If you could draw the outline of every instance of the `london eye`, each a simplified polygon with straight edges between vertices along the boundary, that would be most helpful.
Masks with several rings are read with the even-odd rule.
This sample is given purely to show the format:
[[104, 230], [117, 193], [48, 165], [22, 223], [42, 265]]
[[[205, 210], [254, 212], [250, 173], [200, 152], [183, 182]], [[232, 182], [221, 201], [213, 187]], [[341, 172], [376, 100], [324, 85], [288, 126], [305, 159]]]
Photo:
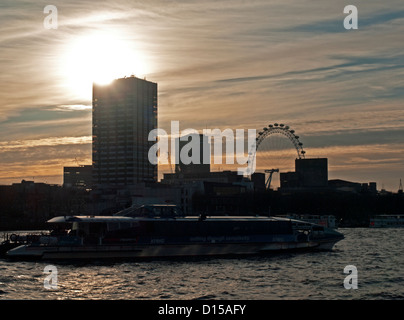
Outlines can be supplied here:
[[301, 159], [305, 158], [305, 152], [303, 148], [303, 144], [300, 140], [300, 137], [289, 126], [282, 124], [275, 123], [267, 126], [257, 133], [255, 148], [249, 151], [249, 161], [248, 159], [249, 168], [253, 168], [255, 164], [255, 172], [263, 172], [267, 174], [266, 183], [266, 187], [269, 188], [271, 184], [273, 175], [276, 172], [283, 172], [294, 171], [295, 159]]

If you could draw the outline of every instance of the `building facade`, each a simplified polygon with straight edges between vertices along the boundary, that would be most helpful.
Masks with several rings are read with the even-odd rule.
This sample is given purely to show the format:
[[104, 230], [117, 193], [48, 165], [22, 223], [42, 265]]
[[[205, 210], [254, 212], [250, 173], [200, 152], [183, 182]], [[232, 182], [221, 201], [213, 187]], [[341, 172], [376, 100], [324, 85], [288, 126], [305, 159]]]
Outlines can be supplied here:
[[298, 175], [301, 187], [327, 187], [328, 183], [328, 158], [314, 158], [310, 159], [295, 159], [295, 170]]
[[295, 159], [295, 172], [281, 172], [280, 175], [281, 189], [312, 188], [326, 188], [328, 185], [328, 158], [314, 158], [310, 159]]
[[67, 188], [71, 187], [85, 189], [92, 189], [92, 165], [82, 165], [77, 167], [64, 167], [63, 182], [63, 187], [67, 187]]
[[[207, 136], [200, 134], [190, 134], [176, 140], [179, 147], [179, 156], [178, 163], [175, 167], [175, 172], [185, 174], [210, 174], [210, 144]], [[198, 144], [198, 155], [192, 155], [194, 143]], [[184, 163], [183, 158], [191, 161], [190, 163]], [[194, 162], [191, 160], [196, 160]]]
[[148, 151], [155, 142], [147, 140], [150, 131], [157, 128], [157, 84], [132, 76], [127, 78], [116, 79], [110, 85], [93, 85], [93, 142], [92, 146], [93, 168], [93, 183], [94, 187], [113, 186], [119, 187], [132, 185], [141, 182], [157, 182], [157, 166], [150, 163], [148, 157]]

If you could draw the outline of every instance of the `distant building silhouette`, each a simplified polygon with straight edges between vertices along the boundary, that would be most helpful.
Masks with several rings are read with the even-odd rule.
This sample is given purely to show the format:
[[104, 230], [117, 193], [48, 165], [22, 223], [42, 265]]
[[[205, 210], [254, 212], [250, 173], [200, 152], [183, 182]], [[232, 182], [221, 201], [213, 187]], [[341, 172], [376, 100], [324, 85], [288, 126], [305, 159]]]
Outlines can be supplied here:
[[[198, 141], [199, 145], [199, 157], [192, 157], [193, 148], [191, 148], [188, 153], [188, 158], [196, 158], [197, 162], [185, 163], [183, 161], [184, 159], [180, 156], [178, 163], [175, 167], [175, 172], [185, 174], [208, 174], [210, 171], [210, 145], [208, 141], [208, 137], [202, 134], [190, 134], [185, 136], [178, 140], [179, 150], [179, 155], [188, 150], [184, 147], [192, 145], [191, 141]], [[204, 162], [204, 157], [206, 158]]]
[[333, 189], [338, 191], [342, 191], [354, 193], [358, 193], [361, 191], [362, 187], [361, 183], [353, 182], [340, 179], [333, 179], [328, 181], [329, 186]]
[[[167, 173], [163, 175], [162, 184], [174, 186], [187, 186], [191, 183], [201, 182], [205, 187], [214, 185], [217, 190], [221, 188], [228, 190], [237, 190], [237, 192], [254, 191], [265, 191], [265, 174], [261, 173], [256, 173], [252, 175], [252, 180], [245, 178], [236, 171], [210, 171], [210, 159], [211, 151], [208, 136], [201, 134], [189, 134], [176, 141], [179, 148], [178, 154], [184, 156], [189, 159], [185, 164], [184, 157], [180, 157], [179, 162], [175, 167], [175, 173]], [[190, 147], [195, 146], [198, 141], [198, 157], [191, 153], [196, 149]], [[188, 163], [190, 159], [196, 161]]]
[[313, 158], [309, 159], [295, 159], [295, 170], [298, 175], [301, 187], [327, 187], [328, 181], [328, 158]]
[[377, 192], [377, 186], [376, 182], [362, 183], [354, 182], [338, 179], [328, 180], [328, 184], [330, 188], [331, 189], [337, 191], [342, 191], [354, 193], [369, 193], [376, 194]]
[[193, 173], [172, 173], [164, 174], [161, 183], [168, 184], [180, 184], [185, 182], [200, 181], [212, 182], [223, 183], [239, 183], [245, 180], [242, 175], [238, 175], [237, 171], [218, 171], [214, 172], [201, 173], [199, 172]]
[[258, 192], [262, 192], [265, 191], [266, 187], [265, 182], [265, 173], [256, 172], [251, 175], [251, 180], [254, 186], [254, 191]]
[[72, 187], [86, 189], [91, 189], [92, 185], [92, 165], [81, 165], [83, 166], [71, 167], [64, 167], [63, 182], [63, 187]]
[[93, 85], [93, 184], [98, 187], [109, 186], [114, 186], [118, 188], [142, 182], [157, 182], [157, 166], [150, 163], [148, 157], [148, 151], [155, 142], [147, 140], [150, 131], [157, 128], [157, 84], [132, 76], [127, 78], [116, 79], [110, 85]]
[[324, 188], [328, 186], [328, 158], [315, 158], [311, 159], [295, 159], [295, 172], [290, 172], [280, 173], [281, 189], [292, 188]]
[[300, 183], [299, 176], [296, 172], [281, 172], [280, 175], [280, 187], [281, 189], [290, 188], [298, 188], [300, 187]]

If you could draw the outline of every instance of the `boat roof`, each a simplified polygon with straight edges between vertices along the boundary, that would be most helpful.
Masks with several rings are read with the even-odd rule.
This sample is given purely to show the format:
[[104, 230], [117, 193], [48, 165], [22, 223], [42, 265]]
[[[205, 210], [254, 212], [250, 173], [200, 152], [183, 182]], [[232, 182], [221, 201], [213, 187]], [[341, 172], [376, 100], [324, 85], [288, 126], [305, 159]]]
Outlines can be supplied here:
[[[145, 217], [139, 217], [119, 216], [113, 215], [115, 216], [58, 216], [51, 219], [46, 222], [51, 223], [71, 223], [75, 222], [86, 223], [116, 223], [135, 222], [141, 220], [157, 220], [153, 217], [149, 218]], [[288, 218], [268, 216], [207, 216], [205, 220], [216, 221], [227, 221], [231, 220], [236, 221], [252, 221], [250, 220], [261, 221], [265, 220], [268, 221], [290, 221], [303, 223], [307, 224], [308, 222]], [[201, 218], [198, 216], [189, 216], [185, 217], [176, 217], [176, 220], [198, 220]], [[158, 218], [158, 220], [163, 220], [167, 219], [171, 220], [172, 218], [168, 217], [168, 218], [162, 217], [164, 218]]]
[[114, 222], [132, 222], [135, 220], [134, 219], [130, 217], [120, 216], [58, 216], [46, 221], [49, 223], [67, 223], [80, 222], [89, 223]]

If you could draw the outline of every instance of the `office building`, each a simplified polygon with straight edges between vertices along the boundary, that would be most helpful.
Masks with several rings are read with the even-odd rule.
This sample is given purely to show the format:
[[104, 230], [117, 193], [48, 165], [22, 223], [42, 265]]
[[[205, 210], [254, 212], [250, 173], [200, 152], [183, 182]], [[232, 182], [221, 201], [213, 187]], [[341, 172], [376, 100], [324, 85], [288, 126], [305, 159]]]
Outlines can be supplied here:
[[280, 175], [281, 189], [300, 188], [304, 189], [307, 188], [326, 188], [328, 185], [328, 158], [314, 158], [310, 159], [295, 159], [295, 172], [281, 172]]
[[[210, 172], [210, 144], [208, 140], [208, 137], [202, 134], [190, 134], [183, 137], [178, 141], [179, 151], [179, 155], [188, 153], [186, 158], [192, 162], [188, 163], [184, 163], [184, 157], [180, 157], [178, 163], [175, 167], [175, 172], [187, 175], [188, 174], [204, 174], [208, 175]], [[198, 155], [193, 155], [194, 149], [192, 146], [195, 145], [194, 142], [198, 144]]]
[[107, 85], [93, 85], [93, 182], [96, 187], [127, 186], [142, 182], [157, 182], [157, 166], [150, 163], [148, 157], [148, 151], [155, 142], [147, 140], [150, 131], [157, 128], [157, 84], [131, 76], [132, 77], [117, 79]]
[[63, 187], [67, 187], [67, 188], [71, 187], [85, 189], [92, 189], [92, 165], [82, 165], [77, 167], [64, 167], [63, 182]]
[[328, 183], [328, 158], [314, 158], [312, 159], [295, 159], [295, 170], [299, 178], [301, 188], [302, 187], [327, 187]]

